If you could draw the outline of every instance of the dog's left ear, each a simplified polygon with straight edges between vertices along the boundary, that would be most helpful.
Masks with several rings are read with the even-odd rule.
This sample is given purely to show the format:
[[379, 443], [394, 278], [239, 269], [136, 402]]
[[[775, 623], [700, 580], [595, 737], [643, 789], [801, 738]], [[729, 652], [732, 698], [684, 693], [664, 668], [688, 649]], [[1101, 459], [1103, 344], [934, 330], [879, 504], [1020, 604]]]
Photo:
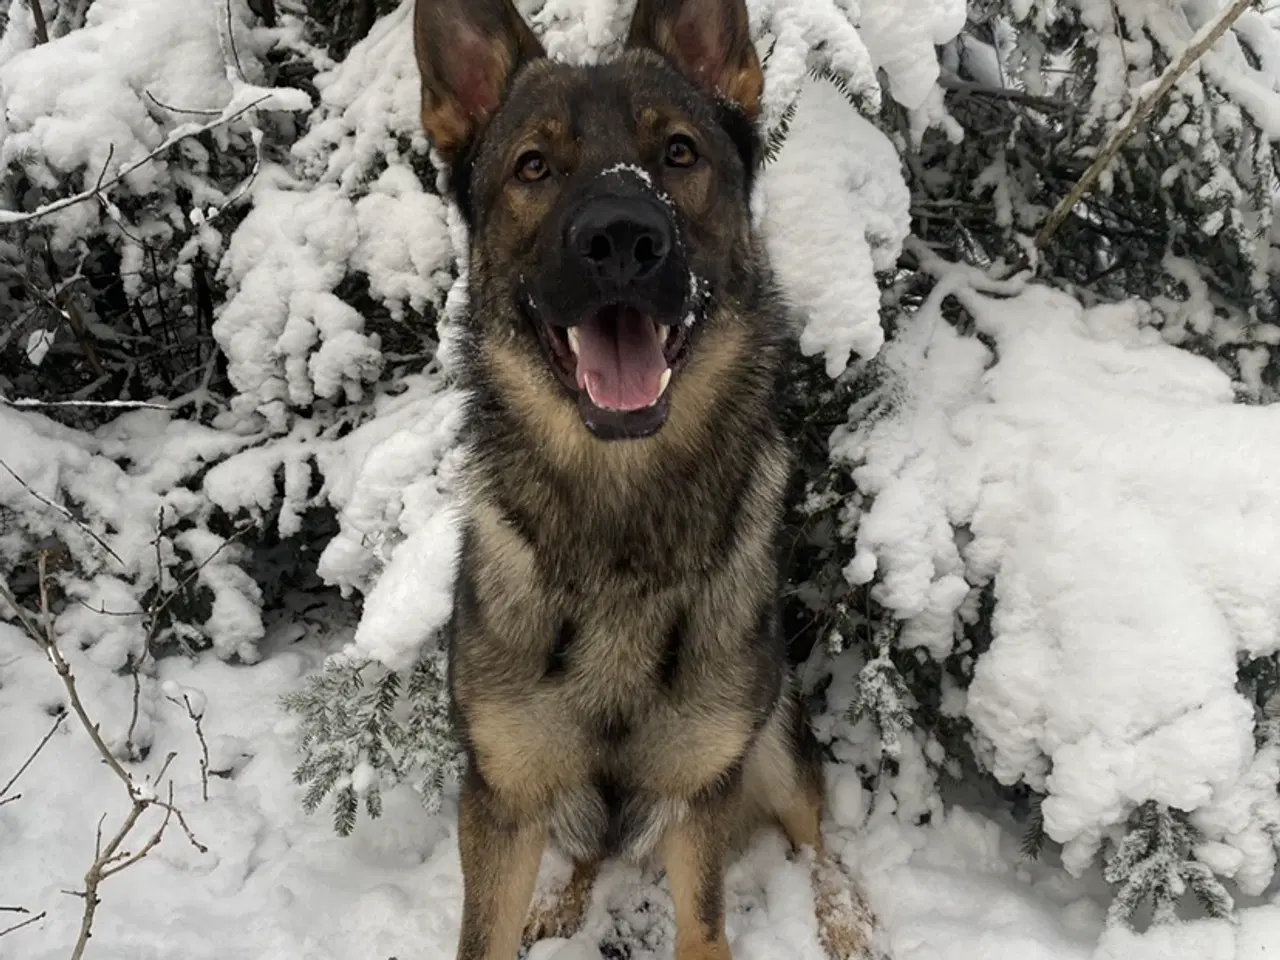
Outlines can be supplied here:
[[744, 0], [638, 0], [625, 45], [630, 48], [640, 47], [653, 49], [662, 54], [674, 67], [703, 92], [739, 105], [753, 121], [759, 114], [764, 81], [761, 65], [750, 35], [748, 13]]
[[543, 48], [510, 0], [415, 0], [415, 51], [422, 84], [421, 117], [424, 129], [444, 158], [450, 162], [479, 132], [496, 111], [516, 69], [525, 62], [545, 56]]

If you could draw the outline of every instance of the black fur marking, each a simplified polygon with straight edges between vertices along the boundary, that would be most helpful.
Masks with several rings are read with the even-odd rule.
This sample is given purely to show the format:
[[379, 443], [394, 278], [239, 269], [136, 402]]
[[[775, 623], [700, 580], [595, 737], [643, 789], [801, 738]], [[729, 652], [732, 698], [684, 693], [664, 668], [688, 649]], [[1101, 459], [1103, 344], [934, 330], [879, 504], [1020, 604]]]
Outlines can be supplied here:
[[717, 533], [715, 548], [718, 556], [728, 556], [732, 554], [736, 546], [739, 535], [739, 521], [742, 511], [743, 492], [746, 486], [745, 482], [739, 484], [722, 515], [720, 527]]
[[447, 174], [447, 185], [469, 231], [473, 231], [475, 227], [471, 179], [475, 153], [474, 149], [467, 149], [455, 160]]
[[760, 146], [760, 137], [756, 127], [741, 109], [732, 104], [717, 104], [717, 121], [731, 139], [743, 163], [745, 192], [749, 197], [754, 182], [761, 153]]
[[483, 626], [483, 612], [476, 588], [473, 572], [467, 558], [472, 555], [474, 537], [469, 531], [464, 534], [460, 555], [461, 559], [456, 580], [451, 634], [456, 634], [459, 628], [459, 621], [465, 624], [467, 629], [477, 629]]
[[571, 648], [576, 638], [576, 629], [571, 620], [565, 619], [560, 625], [553, 648], [548, 659], [545, 675], [548, 679], [557, 678], [564, 675], [567, 670]]
[[686, 611], [680, 611], [674, 620], [668, 632], [663, 650], [657, 664], [657, 681], [664, 689], [672, 689], [678, 676], [682, 648], [685, 642], [688, 628]]
[[721, 876], [717, 874], [713, 876], [702, 876], [697, 901], [699, 919], [703, 925], [709, 938], [717, 938], [723, 928], [725, 913], [725, 897], [724, 884]]
[[598, 732], [601, 739], [611, 746], [617, 746], [631, 735], [631, 725], [625, 717], [615, 713], [601, 718]]
[[502, 497], [496, 497], [497, 505], [505, 520], [525, 542], [528, 546], [537, 546], [537, 526], [525, 513]]
[[624, 814], [631, 804], [632, 792], [615, 778], [606, 774], [597, 778], [596, 785], [608, 813], [608, 824], [604, 839], [604, 849], [607, 855], [614, 855], [621, 847], [629, 825]]
[[761, 665], [755, 674], [755, 682], [752, 687], [752, 702], [756, 709], [756, 725], [753, 733], [758, 733], [771, 713], [782, 692], [785, 670], [783, 649], [786, 642], [779, 624], [776, 603], [768, 602], [761, 610], [753, 629], [752, 650]]

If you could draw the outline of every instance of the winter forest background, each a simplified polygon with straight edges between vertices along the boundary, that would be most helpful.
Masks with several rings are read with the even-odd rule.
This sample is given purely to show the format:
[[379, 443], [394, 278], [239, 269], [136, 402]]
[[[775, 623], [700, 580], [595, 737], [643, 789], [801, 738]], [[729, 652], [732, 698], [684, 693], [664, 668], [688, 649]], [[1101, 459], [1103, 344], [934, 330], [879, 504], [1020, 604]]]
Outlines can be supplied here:
[[[865, 883], [897, 960], [1069, 958], [1260, 960], [1280, 944], [1280, 244], [1274, 216], [1280, 120], [1280, 8], [1237, 0], [749, 0], [765, 71], [770, 157], [756, 209], [797, 323], [786, 420], [803, 454], [789, 524], [787, 630], [831, 760], [831, 844]], [[464, 292], [465, 241], [419, 127], [407, 0], [0, 0], [0, 935], [0, 958], [451, 958], [461, 903], [452, 807], [456, 756], [445, 725], [439, 635], [448, 618], [455, 534], [450, 492], [458, 409], [450, 349]], [[818, 960], [811, 894], [777, 838], [762, 837], [730, 875], [731, 933], [739, 960]], [[669, 957], [671, 922], [660, 879], [621, 866], [604, 875], [582, 936], [535, 947], [532, 960]], [[586, 62], [617, 50], [631, 0], [518, 0], [552, 56]]]

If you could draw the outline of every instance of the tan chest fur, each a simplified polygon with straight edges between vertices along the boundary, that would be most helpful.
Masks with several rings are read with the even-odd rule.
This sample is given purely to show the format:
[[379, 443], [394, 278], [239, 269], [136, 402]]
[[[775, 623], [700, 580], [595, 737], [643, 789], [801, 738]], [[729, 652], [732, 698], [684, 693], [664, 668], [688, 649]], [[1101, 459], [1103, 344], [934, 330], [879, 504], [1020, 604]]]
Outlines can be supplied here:
[[[530, 546], [496, 510], [482, 501], [471, 506], [472, 557], [477, 622], [463, 623], [454, 648], [454, 692], [482, 777], [511, 804], [532, 813], [558, 810], [563, 818], [601, 817], [599, 783], [616, 784], [640, 832], [657, 833], [664, 815], [711, 785], [743, 755], [772, 705], [770, 665], [756, 662], [743, 644], [772, 598], [773, 571], [766, 526], [744, 538], [713, 572], [654, 592], [628, 590], [624, 578], [604, 577], [573, 585], [547, 583]], [[754, 510], [754, 492], [742, 509]]]

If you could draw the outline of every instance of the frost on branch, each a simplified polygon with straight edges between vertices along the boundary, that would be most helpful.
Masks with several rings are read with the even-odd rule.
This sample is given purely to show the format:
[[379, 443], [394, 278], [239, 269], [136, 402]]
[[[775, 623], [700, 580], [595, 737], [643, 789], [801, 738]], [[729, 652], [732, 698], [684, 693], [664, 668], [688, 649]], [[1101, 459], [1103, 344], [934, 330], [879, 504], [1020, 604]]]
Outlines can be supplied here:
[[1230, 917], [1234, 901], [1208, 866], [1198, 860], [1195, 854], [1199, 834], [1182, 811], [1169, 809], [1149, 800], [1133, 812], [1123, 838], [1106, 861], [1105, 877], [1115, 888], [1114, 898], [1108, 909], [1108, 924], [1130, 923], [1138, 909], [1149, 902], [1154, 923], [1164, 924], [1177, 922], [1177, 907], [1185, 894], [1192, 893], [1210, 917]]
[[284, 697], [285, 707], [299, 716], [302, 733], [298, 744], [302, 759], [294, 772], [294, 781], [307, 787], [302, 804], [310, 814], [332, 795], [335, 832], [346, 837], [354, 827], [361, 802], [370, 818], [381, 816], [382, 790], [401, 782], [414, 786], [428, 810], [438, 809], [445, 787], [459, 776], [461, 757], [449, 723], [443, 652], [435, 649], [425, 651], [414, 667], [399, 673], [337, 655], [327, 662], [322, 672], [310, 678], [302, 690]]

